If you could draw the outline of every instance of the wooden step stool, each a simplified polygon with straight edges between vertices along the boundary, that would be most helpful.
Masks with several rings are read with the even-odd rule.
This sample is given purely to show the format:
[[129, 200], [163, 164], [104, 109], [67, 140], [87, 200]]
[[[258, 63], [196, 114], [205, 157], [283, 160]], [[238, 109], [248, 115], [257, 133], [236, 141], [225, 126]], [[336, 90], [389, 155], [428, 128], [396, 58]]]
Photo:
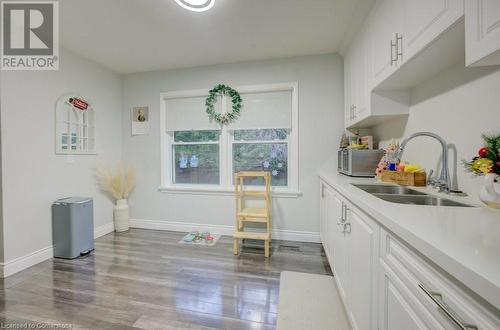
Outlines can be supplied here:
[[[236, 210], [236, 230], [233, 236], [234, 240], [233, 245], [233, 253], [237, 256], [239, 248], [239, 239], [248, 239], [263, 240], [265, 245], [265, 258], [269, 257], [270, 244], [271, 238], [271, 196], [270, 189], [271, 173], [266, 171], [243, 171], [235, 174], [234, 180], [235, 184]], [[245, 189], [244, 182], [245, 178], [263, 178], [265, 183], [265, 190], [249, 190]], [[245, 232], [244, 229], [245, 222], [263, 223], [266, 224], [266, 232]], [[262, 198], [266, 207], [261, 208], [251, 207], [246, 207], [245, 202], [245, 197], [251, 197], [254, 199]]]

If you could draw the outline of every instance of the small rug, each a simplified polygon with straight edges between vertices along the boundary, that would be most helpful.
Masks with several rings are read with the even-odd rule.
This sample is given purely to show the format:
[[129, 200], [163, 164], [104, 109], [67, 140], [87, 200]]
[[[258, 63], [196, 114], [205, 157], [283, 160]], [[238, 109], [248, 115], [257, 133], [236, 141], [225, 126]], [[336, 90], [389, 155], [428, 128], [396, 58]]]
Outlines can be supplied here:
[[283, 271], [281, 275], [277, 327], [278, 330], [301, 330], [305, 329], [326, 330], [348, 330], [350, 327], [339, 295], [336, 286], [334, 278], [332, 276]]
[[211, 232], [192, 231], [183, 237], [178, 243], [181, 244], [200, 246], [214, 246], [217, 242], [220, 239], [221, 235], [210, 233]]

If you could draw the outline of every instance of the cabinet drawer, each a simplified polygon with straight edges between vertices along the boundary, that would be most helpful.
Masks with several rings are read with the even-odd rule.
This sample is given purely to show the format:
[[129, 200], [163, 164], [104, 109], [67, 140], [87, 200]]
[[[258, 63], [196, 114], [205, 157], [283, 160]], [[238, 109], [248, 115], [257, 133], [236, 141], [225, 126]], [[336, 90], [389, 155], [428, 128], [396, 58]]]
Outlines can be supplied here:
[[446, 329], [460, 328], [457, 323], [465, 325], [465, 329], [500, 329], [500, 312], [483, 303], [459, 283], [447, 275], [391, 234], [382, 229], [380, 252], [381, 258], [397, 275], [421, 302], [434, 316], [442, 325]]

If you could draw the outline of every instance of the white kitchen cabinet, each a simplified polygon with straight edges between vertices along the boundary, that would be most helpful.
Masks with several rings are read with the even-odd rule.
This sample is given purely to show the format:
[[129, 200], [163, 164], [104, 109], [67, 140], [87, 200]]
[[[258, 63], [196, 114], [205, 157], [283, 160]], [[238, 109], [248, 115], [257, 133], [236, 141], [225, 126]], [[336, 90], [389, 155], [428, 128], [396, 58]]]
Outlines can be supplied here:
[[366, 116], [369, 111], [369, 107], [370, 101], [369, 101], [368, 76], [369, 67], [368, 63], [371, 59], [368, 47], [368, 39], [363, 29], [357, 39], [354, 48], [355, 54], [354, 59], [355, 68], [354, 73], [356, 86], [355, 84], [354, 113], [354, 117], [353, 121], [356, 121]]
[[320, 239], [321, 241], [329, 262], [331, 262], [328, 249], [329, 249], [329, 244], [330, 236], [327, 229], [327, 200], [325, 192], [327, 188], [325, 184], [321, 182], [320, 185], [320, 221], [319, 225], [320, 229], [319, 234], [320, 232]]
[[367, 30], [370, 34], [370, 51], [372, 59], [372, 67], [371, 80], [374, 86], [378, 85], [395, 71], [399, 62], [399, 57], [397, 54], [397, 49], [400, 41], [396, 37], [402, 33], [403, 8], [401, 0], [377, 0], [368, 19], [368, 26]]
[[462, 17], [464, 12], [464, 5], [463, 0], [402, 0], [404, 20], [402, 32], [403, 44], [402, 54], [404, 61], [410, 59], [422, 50]]
[[465, 0], [465, 20], [466, 42], [466, 64], [474, 66], [500, 65], [500, 0]]
[[485, 306], [459, 284], [427, 261], [411, 248], [387, 231], [381, 229], [381, 247], [380, 270], [385, 273], [381, 285], [379, 305], [381, 309], [379, 316], [381, 324], [380, 329], [392, 329], [385, 326], [393, 321], [388, 316], [390, 306], [396, 304], [390, 297], [390, 292], [398, 284], [402, 298], [406, 299], [406, 303], [401, 301], [399, 307], [392, 306], [393, 309], [405, 309], [407, 314], [412, 315], [419, 329], [453, 329], [462, 326], [468, 329], [500, 329], [500, 316], [489, 308]]
[[464, 15], [463, 0], [379, 0], [375, 4], [368, 21], [371, 36], [372, 68], [373, 87], [377, 86], [397, 71], [400, 66], [424, 49]]
[[376, 329], [376, 297], [378, 246], [379, 229], [378, 225], [348, 203], [332, 188], [321, 181], [321, 215], [320, 234], [324, 248], [328, 255], [330, 264], [334, 274], [338, 290], [345, 305], [348, 316], [354, 329]]
[[355, 86], [354, 85], [354, 72], [355, 66], [354, 64], [355, 56], [353, 48], [351, 47], [344, 57], [344, 94], [345, 116], [345, 127], [349, 127], [351, 122], [353, 121], [354, 105], [354, 99], [353, 94]]
[[[332, 268], [340, 295], [345, 303], [347, 302], [348, 291], [347, 293], [349, 276], [348, 271], [349, 251], [348, 242], [346, 238], [345, 228], [344, 224], [345, 220], [345, 210], [346, 204], [341, 201], [340, 210], [340, 217], [337, 223], [337, 227], [334, 232], [333, 257], [333, 264]], [[346, 308], [350, 308], [346, 304]]]
[[363, 29], [357, 36], [346, 54], [344, 59], [345, 113], [345, 126], [348, 127], [360, 120], [369, 114], [369, 108], [370, 102], [369, 98], [370, 92], [368, 87], [369, 75], [369, 65], [371, 60], [367, 35]]
[[381, 330], [398, 330], [402, 329], [409, 330], [438, 329], [442, 328], [440, 324], [425, 308], [392, 270], [382, 260], [380, 265], [379, 272], [380, 276], [379, 289], [379, 324], [378, 328]]
[[347, 223], [346, 233], [348, 262], [347, 273], [348, 281], [346, 294], [349, 308], [348, 312], [352, 325], [354, 329], [376, 329], [377, 302], [373, 299], [376, 297], [378, 256], [379, 226], [372, 220], [364, 215], [359, 211], [348, 205], [346, 213]]
[[326, 255], [331, 265], [334, 261], [333, 256], [335, 236], [337, 229], [337, 223], [341, 216], [342, 201], [341, 201], [334, 192], [332, 188], [321, 182], [320, 215], [320, 236]]
[[500, 312], [473, 293], [462, 284], [431, 262], [418, 251], [396, 236], [374, 219], [365, 213], [325, 181], [321, 180], [321, 238], [329, 257], [329, 262], [349, 320], [353, 329], [378, 329], [382, 330], [417, 329], [466, 329], [487, 330], [500, 329]]
[[463, 25], [464, 5], [463, 0], [376, 0], [368, 16], [346, 54], [346, 82], [345, 126], [352, 131], [361, 128], [369, 128], [388, 120], [409, 116], [410, 90], [417, 85], [431, 78], [443, 70], [463, 59]]

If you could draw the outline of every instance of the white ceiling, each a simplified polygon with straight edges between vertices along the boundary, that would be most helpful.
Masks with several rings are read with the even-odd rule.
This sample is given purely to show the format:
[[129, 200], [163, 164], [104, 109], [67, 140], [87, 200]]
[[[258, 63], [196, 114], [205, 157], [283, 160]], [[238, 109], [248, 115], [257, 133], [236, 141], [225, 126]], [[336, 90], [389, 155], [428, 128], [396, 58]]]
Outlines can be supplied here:
[[63, 46], [120, 73], [126, 73], [226, 63], [313, 54], [328, 53], [338, 51], [353, 22], [364, 16], [363, 9], [372, 0], [217, 0], [214, 9], [201, 13], [190, 12], [178, 6], [174, 0], [62, 0], [60, 4], [60, 38]]

